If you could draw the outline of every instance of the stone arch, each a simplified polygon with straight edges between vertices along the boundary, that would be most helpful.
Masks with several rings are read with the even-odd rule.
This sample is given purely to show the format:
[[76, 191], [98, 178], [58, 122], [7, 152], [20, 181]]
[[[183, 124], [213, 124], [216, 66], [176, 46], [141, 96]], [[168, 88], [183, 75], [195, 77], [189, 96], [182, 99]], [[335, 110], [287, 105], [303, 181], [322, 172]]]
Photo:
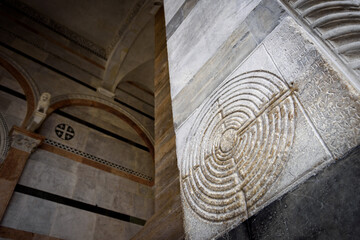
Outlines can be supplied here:
[[47, 116], [57, 109], [70, 106], [86, 106], [98, 108], [113, 114], [121, 119], [130, 125], [134, 129], [144, 142], [149, 149], [151, 155], [154, 160], [154, 141], [152, 136], [140, 122], [135, 117], [125, 110], [113, 102], [103, 98], [97, 96], [84, 94], [78, 94], [69, 94], [57, 96], [51, 99], [51, 104], [47, 112]]
[[4, 67], [4, 69], [8, 71], [18, 82], [23, 90], [26, 98], [27, 104], [27, 110], [25, 118], [22, 123], [22, 127], [25, 127], [35, 109], [40, 96], [38, 88], [34, 81], [26, 71], [15, 61], [7, 55], [0, 51], [0, 66]]
[[8, 134], [9, 130], [5, 119], [0, 112], [0, 164], [2, 163], [5, 158], [10, 145], [10, 142]]
[[153, 16], [151, 12], [154, 2], [150, 0], [146, 0], [143, 4], [138, 5], [139, 11], [134, 17], [134, 19], [129, 25], [128, 29], [132, 29], [130, 31], [126, 31], [123, 35], [117, 42], [109, 57], [106, 65], [106, 69], [103, 75], [103, 82], [102, 87], [113, 92], [114, 92], [116, 87], [125, 75], [121, 72], [123, 65], [127, 58], [130, 50], [149, 21]]

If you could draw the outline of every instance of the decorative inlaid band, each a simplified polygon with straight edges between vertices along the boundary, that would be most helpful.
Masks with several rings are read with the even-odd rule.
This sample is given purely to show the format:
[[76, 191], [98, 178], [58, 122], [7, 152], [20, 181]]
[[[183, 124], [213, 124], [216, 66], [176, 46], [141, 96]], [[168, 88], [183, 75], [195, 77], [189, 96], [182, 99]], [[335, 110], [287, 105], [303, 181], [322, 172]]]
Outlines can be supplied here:
[[190, 132], [183, 157], [181, 169], [182, 192], [186, 202], [195, 213], [204, 219], [213, 222], [222, 222], [236, 218], [245, 220], [248, 216], [248, 212], [258, 207], [257, 203], [266, 193], [280, 174], [286, 161], [294, 138], [295, 118], [295, 110], [294, 99], [291, 89], [275, 74], [266, 71], [258, 70], [244, 73], [224, 82], [217, 89], [203, 106]]
[[86, 158], [110, 167], [121, 171], [126, 173], [137, 177], [152, 182], [153, 178], [142, 173], [137, 172], [133, 170], [111, 162], [101, 158], [95, 156], [90, 154], [71, 147], [65, 145], [50, 139], [46, 139], [45, 138], [44, 143], [67, 151], [72, 153]]

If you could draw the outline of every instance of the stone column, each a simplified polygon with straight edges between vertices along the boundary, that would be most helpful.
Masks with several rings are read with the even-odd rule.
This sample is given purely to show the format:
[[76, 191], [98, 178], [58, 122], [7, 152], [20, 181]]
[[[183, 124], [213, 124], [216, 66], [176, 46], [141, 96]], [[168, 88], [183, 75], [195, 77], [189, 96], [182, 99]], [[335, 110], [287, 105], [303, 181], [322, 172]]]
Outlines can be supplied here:
[[11, 146], [3, 163], [0, 168], [0, 221], [1, 221], [10, 200], [13, 194], [13, 192], [25, 166], [27, 160], [32, 152], [35, 150], [37, 146], [41, 144], [44, 139], [44, 137], [40, 135], [33, 133], [21, 128], [14, 126], [10, 132], [11, 140]]

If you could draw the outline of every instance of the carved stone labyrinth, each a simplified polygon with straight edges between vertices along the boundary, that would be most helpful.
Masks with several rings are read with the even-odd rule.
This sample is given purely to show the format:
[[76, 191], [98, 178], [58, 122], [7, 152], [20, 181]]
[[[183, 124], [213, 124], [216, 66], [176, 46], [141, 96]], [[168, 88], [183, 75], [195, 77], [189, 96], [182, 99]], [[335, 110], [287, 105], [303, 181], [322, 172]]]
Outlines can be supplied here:
[[182, 189], [184, 199], [195, 213], [203, 219], [213, 222], [227, 221], [236, 218], [246, 219], [249, 212], [257, 208], [257, 204], [272, 185], [282, 170], [293, 142], [295, 122], [295, 109], [293, 93], [286, 83], [274, 74], [266, 71], [258, 70], [241, 74], [223, 83], [210, 97], [202, 108], [190, 132], [181, 167]]

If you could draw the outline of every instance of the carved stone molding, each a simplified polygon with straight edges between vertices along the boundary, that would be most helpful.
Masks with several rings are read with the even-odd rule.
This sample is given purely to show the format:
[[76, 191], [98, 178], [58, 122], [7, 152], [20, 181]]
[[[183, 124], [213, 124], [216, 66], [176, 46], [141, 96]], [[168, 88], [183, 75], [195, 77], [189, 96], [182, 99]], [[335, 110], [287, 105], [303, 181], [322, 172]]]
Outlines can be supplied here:
[[[25, 69], [24, 69], [15, 61], [9, 56], [3, 52], [1, 50], [0, 53], [0, 58], [3, 59], [14, 67], [23, 77], [26, 82], [29, 86], [30, 89], [27, 89], [30, 91], [34, 98], [34, 102], [36, 103], [39, 101], [40, 97], [40, 92], [35, 82]], [[26, 90], [25, 88], [24, 93]]]
[[35, 82], [25, 70], [10, 57], [6, 54], [0, 51], [0, 66], [1, 66], [12, 75], [13, 78], [17, 80], [23, 90], [26, 97], [27, 105], [27, 110], [25, 118], [23, 121], [22, 126], [25, 126], [28, 120], [30, 119], [31, 115], [35, 109], [37, 101], [39, 100], [39, 95], [40, 97], [39, 91]]
[[0, 163], [5, 159], [8, 149], [10, 145], [10, 140], [8, 136], [8, 127], [4, 118], [0, 112]]
[[36, 148], [37, 146], [41, 144], [44, 138], [39, 135], [32, 133], [20, 128], [16, 127], [14, 127], [11, 132], [11, 147], [28, 153], [32, 153]]
[[360, 34], [360, 2], [357, 0], [335, 1], [315, 0], [284, 0], [285, 4], [289, 5], [297, 14], [299, 18], [307, 24], [333, 51], [349, 68], [353, 70], [356, 75], [360, 77], [360, 42], [359, 38]]
[[288, 154], [293, 142], [295, 127], [295, 108], [293, 92], [288, 85], [276, 75], [267, 71], [257, 70], [238, 75], [224, 83], [214, 92], [202, 108], [190, 132], [183, 157], [181, 169], [181, 181], [182, 193], [185, 201], [196, 214], [203, 219], [212, 222], [222, 222], [231, 220], [236, 218], [244, 220], [249, 217], [247, 213], [258, 207], [258, 202], [273, 184], [281, 172], [288, 158]]

